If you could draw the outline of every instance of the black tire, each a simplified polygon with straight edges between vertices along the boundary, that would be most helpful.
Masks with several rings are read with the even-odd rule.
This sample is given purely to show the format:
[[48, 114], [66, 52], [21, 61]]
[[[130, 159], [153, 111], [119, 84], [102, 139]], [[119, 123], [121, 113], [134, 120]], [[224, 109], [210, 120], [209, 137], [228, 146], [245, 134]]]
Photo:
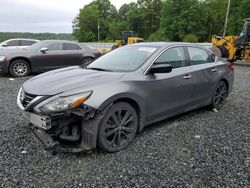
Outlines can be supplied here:
[[216, 86], [213, 96], [211, 107], [213, 108], [217, 108], [215, 109], [220, 110], [223, 106], [228, 95], [228, 89], [226, 83], [223, 81], [219, 81], [219, 82]]
[[85, 67], [92, 63], [94, 60], [93, 58], [87, 57], [88, 58], [84, 58], [81, 64], [82, 67]]
[[30, 71], [30, 67], [28, 62], [24, 60], [20, 59], [16, 60], [13, 60], [15, 61], [11, 62], [9, 69], [10, 74], [15, 77], [24, 77], [28, 75], [29, 75]]
[[110, 109], [107, 111], [102, 120], [100, 124], [98, 135], [98, 147], [103, 150], [111, 153], [120, 151], [124, 149], [131, 143], [135, 136], [137, 131], [138, 125], [138, 116], [135, 110], [132, 106], [127, 103], [123, 102], [113, 104]]
[[111, 49], [111, 51], [117, 49], [119, 47], [117, 45], [113, 45]]

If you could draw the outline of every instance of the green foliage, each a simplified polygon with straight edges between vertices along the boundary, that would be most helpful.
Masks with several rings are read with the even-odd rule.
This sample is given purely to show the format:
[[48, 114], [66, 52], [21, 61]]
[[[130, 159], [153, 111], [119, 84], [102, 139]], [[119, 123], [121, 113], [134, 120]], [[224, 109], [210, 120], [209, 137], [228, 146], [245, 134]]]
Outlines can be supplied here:
[[26, 38], [42, 40], [75, 40], [75, 39], [72, 34], [63, 34], [45, 33], [21, 33], [15, 32], [17, 33], [4, 32], [0, 32], [0, 42], [10, 39], [15, 38]]
[[98, 25], [99, 27], [101, 32], [100, 33], [100, 40], [104, 40], [108, 39], [117, 31], [111, 30], [117, 27], [116, 23], [114, 21], [117, 19], [118, 15], [117, 11], [113, 5], [111, 4], [109, 0], [96, 0], [91, 3], [87, 5], [82, 9], [81, 9], [79, 14], [75, 19], [73, 22], [73, 35], [81, 42], [88, 42], [97, 41], [98, 39]]
[[146, 38], [148, 38], [152, 33], [157, 31], [159, 29], [160, 23], [161, 12], [162, 2], [161, 0], [138, 0], [137, 5], [138, 5], [139, 15], [141, 19], [143, 24], [142, 29], [144, 30], [139, 34], [141, 34]]
[[196, 35], [199, 36], [203, 35], [204, 27], [206, 28], [206, 25], [203, 24], [203, 13], [200, 2], [197, 0], [167, 0], [162, 10], [161, 24], [161, 28], [165, 30], [165, 35], [172, 40], [177, 41], [182, 41], [182, 40], [187, 34], [191, 33]]
[[198, 37], [196, 35], [192, 34], [189, 34], [185, 36], [183, 40], [185, 42], [197, 43], [198, 41]]
[[239, 0], [235, 1], [232, 1], [232, 3], [230, 11], [231, 11], [230, 14], [228, 27], [228, 31], [227, 34], [232, 35], [238, 35], [241, 33], [243, 24], [242, 20], [245, 18], [249, 18], [250, 16], [250, 11], [249, 13], [250, 7], [250, 1], [248, 0]]
[[[121, 31], [126, 30], [131, 30], [138, 34], [138, 36], [142, 37], [149, 41], [183, 41], [196, 42], [211, 41], [212, 35], [222, 35], [223, 31], [228, 0], [138, 0], [129, 4], [125, 4], [117, 11], [109, 0], [94, 0], [93, 2], [81, 9], [79, 14], [76, 18], [73, 23], [74, 36], [80, 41], [97, 41], [98, 25], [98, 21], [100, 26], [100, 40], [113, 40], [121, 38]], [[242, 20], [250, 16], [249, 14], [250, 6], [249, 0], [233, 0], [231, 6], [227, 34], [232, 35], [238, 35], [242, 29]]]
[[203, 14], [204, 23], [203, 23], [206, 27], [203, 29], [205, 33], [202, 37], [201, 35], [201, 41], [211, 41], [212, 35], [222, 35], [223, 33], [225, 19], [227, 6], [227, 0], [207, 0], [202, 3], [202, 10], [204, 10], [204, 16]]
[[166, 41], [166, 42], [171, 40], [166, 38], [163, 30], [160, 29], [150, 35], [148, 39], [146, 40], [149, 41], [156, 41], [154, 42], [161, 41]]
[[93, 4], [90, 4], [86, 6], [85, 5], [84, 9], [81, 9], [79, 14], [77, 18], [73, 21], [74, 25], [73, 30], [73, 34], [78, 40], [79, 41], [83, 42], [86, 41], [90, 42], [98, 40], [97, 39], [97, 28], [98, 24], [99, 12], [97, 5]]

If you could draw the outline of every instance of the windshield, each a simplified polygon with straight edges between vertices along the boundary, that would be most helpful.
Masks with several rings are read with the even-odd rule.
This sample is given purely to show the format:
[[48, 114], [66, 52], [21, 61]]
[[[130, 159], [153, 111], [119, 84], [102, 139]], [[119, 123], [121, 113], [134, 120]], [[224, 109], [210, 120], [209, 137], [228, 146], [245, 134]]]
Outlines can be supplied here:
[[96, 60], [88, 66], [87, 65], [87, 69], [92, 69], [108, 71], [121, 72], [128, 72], [137, 70], [139, 67], [143, 65], [150, 56], [152, 56], [157, 49], [156, 47], [149, 47], [127, 46], [115, 50], [103, 56]]

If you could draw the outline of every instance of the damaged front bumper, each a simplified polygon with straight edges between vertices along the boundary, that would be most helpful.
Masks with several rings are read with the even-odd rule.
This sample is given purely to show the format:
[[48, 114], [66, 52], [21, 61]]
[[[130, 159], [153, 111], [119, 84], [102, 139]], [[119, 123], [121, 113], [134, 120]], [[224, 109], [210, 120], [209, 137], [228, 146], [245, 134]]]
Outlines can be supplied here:
[[42, 115], [36, 114], [32, 112], [25, 112], [25, 117], [29, 122], [33, 133], [35, 137], [42, 145], [45, 149], [54, 151], [65, 152], [82, 152], [90, 150], [96, 148], [97, 143], [97, 139], [99, 124], [105, 112], [101, 112], [91, 107], [87, 106], [83, 104], [76, 109], [62, 114], [46, 115]]
[[42, 144], [45, 149], [57, 151], [68, 152], [81, 152], [90, 150], [96, 148], [97, 144], [97, 139], [100, 121], [109, 107], [102, 111], [94, 108], [83, 103], [76, 108], [67, 110], [63, 112], [52, 112], [48, 114], [36, 111], [34, 109], [36, 106], [48, 99], [48, 96], [38, 96], [29, 94], [22, 92], [22, 88], [21, 88], [18, 95], [17, 102], [18, 106], [24, 113], [24, 115], [28, 122], [36, 139]]

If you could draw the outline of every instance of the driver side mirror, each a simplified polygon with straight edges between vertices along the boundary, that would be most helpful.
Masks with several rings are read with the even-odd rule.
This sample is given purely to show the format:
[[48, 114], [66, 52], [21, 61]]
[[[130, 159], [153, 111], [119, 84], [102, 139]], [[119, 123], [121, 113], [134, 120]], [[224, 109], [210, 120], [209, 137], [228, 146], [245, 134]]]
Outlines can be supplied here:
[[49, 50], [48, 49], [48, 48], [42, 48], [41, 47], [40, 52], [44, 53]]
[[5, 47], [10, 46], [6, 43], [1, 46]]
[[166, 64], [155, 64], [151, 67], [150, 71], [152, 74], [159, 73], [168, 73], [172, 72], [172, 65]]

